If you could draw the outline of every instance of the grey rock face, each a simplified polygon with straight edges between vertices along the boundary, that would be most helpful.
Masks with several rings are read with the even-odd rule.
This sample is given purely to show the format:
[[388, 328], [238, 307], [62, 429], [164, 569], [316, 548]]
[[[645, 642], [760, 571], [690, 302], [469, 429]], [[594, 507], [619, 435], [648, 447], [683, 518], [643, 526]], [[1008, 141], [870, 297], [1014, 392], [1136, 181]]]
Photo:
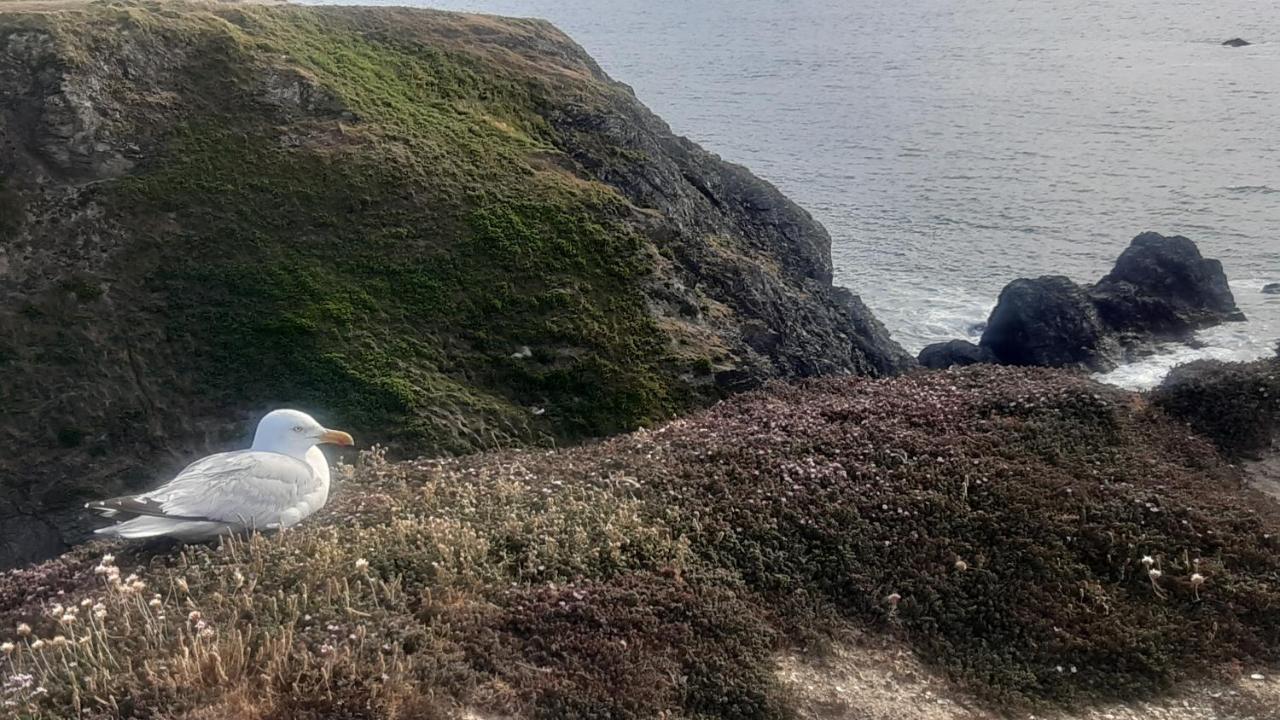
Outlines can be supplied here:
[[[548, 108], [547, 118], [565, 144], [562, 148], [595, 178], [618, 189], [629, 201], [661, 218], [649, 229], [670, 251], [671, 269], [679, 281], [654, 290], [672, 309], [709, 304], [728, 307], [734, 316], [755, 320], [741, 337], [746, 351], [734, 374], [733, 388], [755, 386], [773, 377], [805, 377], [826, 374], [888, 375], [905, 371], [916, 364], [854, 293], [832, 285], [831, 238], [823, 226], [772, 186], [741, 166], [729, 163], [671, 131], [668, 125], [638, 102], [624, 86], [626, 102], [615, 102], [604, 108], [564, 107]], [[720, 334], [722, 318], [680, 312], [681, 319]], [[616, 153], [600, 153], [602, 142], [628, 150], [628, 162], [617, 162]], [[679, 292], [683, 299], [673, 303], [672, 292]], [[597, 68], [600, 79], [613, 83]]]

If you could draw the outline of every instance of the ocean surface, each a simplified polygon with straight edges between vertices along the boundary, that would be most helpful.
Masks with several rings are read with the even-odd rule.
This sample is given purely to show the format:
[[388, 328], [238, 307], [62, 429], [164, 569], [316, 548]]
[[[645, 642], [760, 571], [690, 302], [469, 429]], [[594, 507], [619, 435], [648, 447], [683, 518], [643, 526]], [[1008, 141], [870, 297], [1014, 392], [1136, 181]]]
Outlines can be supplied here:
[[[644, 0], [430, 0], [431, 7], [550, 19], [584, 46], [614, 78], [632, 85], [639, 98], [682, 133], [728, 160], [746, 165], [812, 212], [831, 231], [837, 280], [861, 295], [899, 342], [913, 352], [932, 342], [976, 335], [1004, 284], [1015, 278], [1061, 273], [1086, 283], [1103, 276], [1134, 235], [1147, 230], [1190, 236], [1207, 256], [1222, 259], [1238, 303], [1250, 320], [1204, 331], [1200, 349], [1170, 345], [1157, 355], [1103, 377], [1128, 387], [1150, 387], [1174, 364], [1198, 357], [1245, 359], [1267, 354], [1280, 336], [1280, 295], [1262, 295], [1263, 284], [1280, 281], [1280, 1], [1261, 0]], [[1256, 44], [1242, 48], [1222, 47], [1221, 41], [1239, 36]]]

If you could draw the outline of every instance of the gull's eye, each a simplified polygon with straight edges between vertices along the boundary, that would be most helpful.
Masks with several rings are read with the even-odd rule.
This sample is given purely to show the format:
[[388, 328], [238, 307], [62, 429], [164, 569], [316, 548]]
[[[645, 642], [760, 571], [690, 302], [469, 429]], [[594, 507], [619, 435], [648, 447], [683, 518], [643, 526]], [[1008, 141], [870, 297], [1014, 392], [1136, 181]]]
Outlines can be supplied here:
[[295, 426], [293, 429], [294, 432], [300, 433], [304, 432], [305, 429], [301, 426]]

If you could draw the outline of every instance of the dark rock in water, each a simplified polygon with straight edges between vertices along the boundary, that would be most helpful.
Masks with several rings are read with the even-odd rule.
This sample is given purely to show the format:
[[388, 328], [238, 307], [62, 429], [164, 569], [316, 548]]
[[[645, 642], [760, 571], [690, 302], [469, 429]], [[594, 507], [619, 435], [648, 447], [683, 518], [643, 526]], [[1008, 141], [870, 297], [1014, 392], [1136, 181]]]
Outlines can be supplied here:
[[1242, 47], [1251, 45], [1251, 43], [1241, 38], [1233, 38], [1222, 43], [1223, 46], [1234, 47]]
[[1005, 287], [982, 335], [981, 345], [991, 351], [1000, 362], [1005, 364], [1062, 367], [1082, 367], [1102, 372], [1114, 367], [1118, 347], [1107, 331], [1085, 289], [1063, 276], [1046, 276], [1036, 279], [1017, 279]]
[[[1112, 271], [1095, 285], [1082, 287], [1062, 275], [1016, 280], [1005, 287], [981, 337], [980, 345], [1002, 364], [1085, 368], [1097, 371], [1107, 371], [1119, 363], [1151, 352], [1159, 342], [1174, 339], [1191, 343], [1193, 331], [1225, 322], [1246, 319], [1235, 302], [1220, 261], [1203, 258], [1195, 244], [1185, 237], [1146, 232], [1136, 237], [1117, 261]], [[922, 352], [918, 361], [926, 367], [948, 367], [954, 364], [981, 362], [963, 342], [933, 344]], [[1275, 283], [1263, 292], [1280, 292], [1280, 283]]]
[[1261, 290], [1262, 293], [1267, 294], [1271, 294], [1280, 295], [1280, 283], [1271, 283], [1264, 286]]
[[960, 367], [982, 363], [994, 363], [998, 360], [990, 350], [965, 340], [953, 340], [951, 341], [932, 344], [926, 347], [919, 353], [918, 361], [921, 366], [932, 369], [946, 369], [952, 367]]
[[1203, 258], [1193, 241], [1181, 236], [1166, 237], [1154, 232], [1147, 232], [1136, 237], [1118, 260], [1113, 271], [1087, 291], [1102, 321], [1112, 332], [1137, 333], [1156, 339], [1181, 338], [1200, 328], [1211, 326], [1227, 321], [1244, 320], [1244, 315], [1237, 307], [1221, 264], [1218, 260]]

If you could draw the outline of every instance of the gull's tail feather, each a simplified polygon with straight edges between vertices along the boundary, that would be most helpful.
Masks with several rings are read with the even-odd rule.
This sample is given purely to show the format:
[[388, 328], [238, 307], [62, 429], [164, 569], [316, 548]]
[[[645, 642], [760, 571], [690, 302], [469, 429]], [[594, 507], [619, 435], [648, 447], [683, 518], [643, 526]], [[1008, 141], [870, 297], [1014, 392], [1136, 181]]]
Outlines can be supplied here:
[[223, 522], [179, 519], [150, 516], [142, 516], [96, 530], [95, 534], [128, 539], [133, 539], [166, 536], [188, 540], [198, 540], [207, 539], [234, 531], [235, 525]]
[[180, 516], [165, 512], [163, 505], [155, 500], [144, 495], [137, 496], [126, 496], [104, 500], [88, 502], [84, 507], [99, 513], [105, 517], [116, 517], [122, 513], [138, 516], [149, 516], [180, 520], [206, 520], [207, 518], [191, 516]]
[[98, 513], [101, 517], [108, 518], [114, 518], [119, 516], [119, 511], [109, 508], [103, 506], [99, 503], [86, 503], [84, 507]]

